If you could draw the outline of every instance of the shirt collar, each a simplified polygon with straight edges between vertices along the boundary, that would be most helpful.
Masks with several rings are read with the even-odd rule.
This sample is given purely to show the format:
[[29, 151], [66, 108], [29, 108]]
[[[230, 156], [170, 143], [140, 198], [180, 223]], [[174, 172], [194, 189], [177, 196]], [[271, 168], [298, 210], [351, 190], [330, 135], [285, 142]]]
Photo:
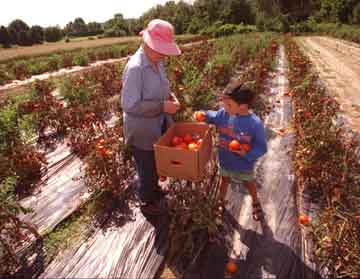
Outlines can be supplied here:
[[[142, 62], [143, 67], [153, 67], [153, 65], [148, 58], [145, 53], [143, 46], [141, 46], [140, 49], [139, 49]], [[163, 62], [160, 62], [159, 65], [160, 68], [164, 67], [163, 66]]]
[[151, 62], [149, 60], [146, 55], [143, 47], [141, 45], [140, 50], [140, 54], [142, 61], [143, 66], [145, 67], [152, 66]]

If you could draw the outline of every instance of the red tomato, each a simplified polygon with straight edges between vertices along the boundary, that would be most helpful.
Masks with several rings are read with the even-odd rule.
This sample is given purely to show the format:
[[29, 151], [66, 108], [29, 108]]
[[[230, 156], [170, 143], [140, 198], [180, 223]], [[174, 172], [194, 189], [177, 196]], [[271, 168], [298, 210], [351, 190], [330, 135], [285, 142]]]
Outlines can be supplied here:
[[235, 273], [237, 270], [237, 265], [233, 262], [228, 262], [226, 265], [226, 271], [230, 273]]
[[185, 143], [190, 144], [193, 140], [193, 138], [191, 134], [187, 133], [184, 137], [184, 139]]
[[310, 220], [308, 216], [303, 214], [302, 213], [299, 217], [299, 223], [306, 226], [307, 225], [310, 223]]
[[172, 145], [175, 146], [176, 146], [182, 143], [183, 141], [184, 140], [180, 137], [177, 136], [173, 137], [172, 141]]
[[194, 117], [196, 121], [201, 122], [205, 121], [206, 117], [206, 113], [201, 111], [197, 111], [194, 113]]
[[232, 140], [228, 145], [229, 150], [240, 150], [241, 148], [241, 143], [240, 145], [239, 141], [235, 140]]
[[184, 149], [188, 149], [188, 145], [187, 144], [183, 142], [183, 143], [180, 144], [175, 147], [177, 148]]
[[196, 151], [200, 148], [199, 147], [196, 143], [193, 142], [189, 144], [188, 147], [189, 150]]

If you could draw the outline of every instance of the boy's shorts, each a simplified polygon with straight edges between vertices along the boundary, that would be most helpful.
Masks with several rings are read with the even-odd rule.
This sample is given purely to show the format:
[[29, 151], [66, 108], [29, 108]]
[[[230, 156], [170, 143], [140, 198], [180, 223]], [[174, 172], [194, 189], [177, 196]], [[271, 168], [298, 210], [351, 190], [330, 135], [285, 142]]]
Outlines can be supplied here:
[[253, 181], [255, 180], [253, 171], [232, 171], [221, 168], [220, 169], [220, 176], [229, 177], [233, 179], [241, 181], [241, 182], [246, 181]]

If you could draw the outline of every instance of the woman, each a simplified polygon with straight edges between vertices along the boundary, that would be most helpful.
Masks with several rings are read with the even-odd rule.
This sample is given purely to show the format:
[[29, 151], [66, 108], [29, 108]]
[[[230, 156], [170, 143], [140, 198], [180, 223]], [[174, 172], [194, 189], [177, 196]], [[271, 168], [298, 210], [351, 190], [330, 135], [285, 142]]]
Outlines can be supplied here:
[[140, 33], [143, 37], [144, 43], [130, 59], [125, 68], [123, 75], [123, 85], [121, 99], [124, 117], [124, 132], [126, 143], [131, 147], [132, 153], [135, 159], [139, 181], [139, 189], [138, 193], [142, 203], [142, 209], [147, 211], [156, 213], [161, 211], [160, 201], [163, 196], [161, 189], [158, 185], [158, 177], [156, 169], [153, 145], [165, 131], [172, 122], [171, 115], [176, 113], [180, 106], [179, 102], [170, 90], [170, 84], [166, 76], [165, 70], [162, 61], [168, 56], [181, 54], [180, 50], [174, 41], [174, 28], [170, 23], [159, 19], [155, 19], [150, 22], [145, 30]]

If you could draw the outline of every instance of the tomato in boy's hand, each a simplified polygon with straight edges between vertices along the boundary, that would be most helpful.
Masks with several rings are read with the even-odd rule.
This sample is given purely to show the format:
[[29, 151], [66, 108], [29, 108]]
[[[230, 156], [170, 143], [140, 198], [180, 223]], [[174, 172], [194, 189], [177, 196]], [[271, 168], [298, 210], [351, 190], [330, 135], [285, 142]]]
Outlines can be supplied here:
[[237, 151], [241, 149], [241, 145], [239, 141], [235, 140], [232, 140], [228, 145], [229, 150], [232, 151]]
[[200, 122], [204, 122], [206, 118], [206, 113], [202, 111], [197, 111], [194, 113], [194, 117], [196, 121]]

